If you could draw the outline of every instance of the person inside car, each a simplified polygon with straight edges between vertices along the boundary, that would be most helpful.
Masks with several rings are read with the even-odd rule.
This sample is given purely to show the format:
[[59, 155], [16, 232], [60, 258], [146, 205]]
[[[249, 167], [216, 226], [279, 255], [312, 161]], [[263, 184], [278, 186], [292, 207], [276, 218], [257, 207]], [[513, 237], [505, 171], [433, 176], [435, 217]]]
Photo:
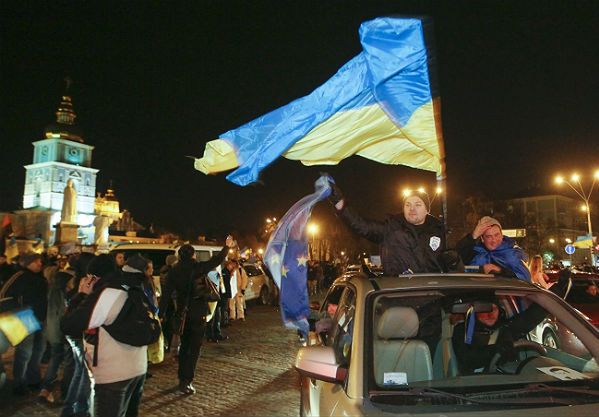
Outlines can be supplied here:
[[599, 301], [599, 294], [597, 285], [593, 282], [591, 282], [587, 284], [585, 291], [584, 298], [584, 302], [591, 303]]
[[468, 234], [458, 242], [457, 249], [460, 256], [465, 265], [474, 265], [479, 267], [480, 272], [487, 274], [491, 274], [517, 278], [526, 281], [531, 282], [531, 274], [525, 263], [526, 255], [523, 250], [519, 247], [508, 237], [503, 235], [501, 225], [499, 221], [489, 216], [485, 216], [480, 219], [472, 233]]
[[[534, 303], [523, 311], [508, 318], [495, 302], [489, 312], [478, 312], [472, 311], [466, 315], [466, 319], [454, 327], [452, 339], [453, 347], [458, 360], [461, 373], [472, 373], [484, 371], [496, 353], [501, 353], [504, 359], [511, 360], [515, 358], [513, 342], [523, 338], [540, 323], [544, 320], [547, 315], [546, 311], [538, 304]], [[571, 285], [571, 272], [566, 269], [560, 271], [558, 281], [548, 290], [565, 299]]]

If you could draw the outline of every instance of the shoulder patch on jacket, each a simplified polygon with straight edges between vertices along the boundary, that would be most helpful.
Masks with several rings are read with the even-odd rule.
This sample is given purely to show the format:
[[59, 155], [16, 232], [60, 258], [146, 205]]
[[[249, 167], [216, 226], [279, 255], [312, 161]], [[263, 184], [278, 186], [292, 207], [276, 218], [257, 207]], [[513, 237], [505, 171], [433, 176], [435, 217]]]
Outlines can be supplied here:
[[440, 247], [441, 239], [442, 238], [435, 236], [433, 236], [430, 238], [429, 245], [433, 251], [435, 251]]

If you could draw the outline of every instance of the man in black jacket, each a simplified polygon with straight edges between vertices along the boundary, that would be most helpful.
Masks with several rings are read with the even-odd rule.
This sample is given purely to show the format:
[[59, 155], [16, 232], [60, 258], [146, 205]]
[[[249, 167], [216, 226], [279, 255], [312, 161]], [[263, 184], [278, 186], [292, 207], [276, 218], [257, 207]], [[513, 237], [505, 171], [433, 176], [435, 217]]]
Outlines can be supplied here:
[[[5, 284], [1, 291], [0, 298], [11, 297], [14, 301], [15, 307], [31, 307], [36, 318], [43, 327], [46, 319], [47, 309], [47, 300], [48, 284], [41, 271], [43, 267], [41, 255], [34, 253], [27, 253], [20, 256], [20, 262], [22, 270], [14, 274]], [[29, 335], [15, 347], [13, 372], [14, 378], [14, 393], [18, 395], [24, 395], [28, 393], [28, 386], [35, 386], [41, 383], [40, 365], [46, 344], [43, 329]]]
[[226, 240], [226, 244], [220, 252], [207, 261], [198, 263], [195, 259], [195, 249], [190, 244], [182, 245], [178, 252], [179, 262], [167, 273], [165, 285], [162, 292], [159, 310], [162, 318], [173, 292], [177, 291], [177, 314], [181, 314], [184, 309], [188, 309], [179, 352], [179, 365], [178, 370], [179, 390], [186, 394], [196, 393], [192, 383], [195, 373], [196, 364], [200, 354], [200, 350], [206, 330], [206, 317], [208, 313], [208, 305], [206, 289], [204, 283], [207, 273], [222, 263], [227, 255], [229, 248], [233, 247], [234, 241], [230, 235]]
[[429, 199], [425, 193], [411, 194], [403, 198], [403, 215], [390, 215], [383, 221], [374, 221], [365, 219], [347, 205], [338, 187], [332, 183], [333, 192], [330, 199], [342, 220], [357, 234], [373, 242], [380, 244], [382, 265], [386, 275], [397, 275], [413, 273], [434, 272], [445, 272], [447, 269], [443, 254], [445, 249], [446, 242], [444, 226], [442, 222], [429, 214]]

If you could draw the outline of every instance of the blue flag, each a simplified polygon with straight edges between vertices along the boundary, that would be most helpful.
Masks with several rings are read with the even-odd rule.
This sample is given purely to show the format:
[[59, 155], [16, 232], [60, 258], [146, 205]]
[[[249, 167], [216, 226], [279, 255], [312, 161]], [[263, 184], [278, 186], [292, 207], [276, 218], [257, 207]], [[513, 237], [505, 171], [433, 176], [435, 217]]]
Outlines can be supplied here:
[[286, 326], [300, 330], [306, 336], [309, 330], [308, 319], [310, 314], [307, 281], [308, 242], [307, 238], [306, 227], [314, 205], [328, 197], [332, 191], [329, 182], [333, 181], [329, 176], [323, 175], [316, 181], [314, 193], [304, 197], [290, 208], [280, 221], [272, 234], [265, 251], [264, 260], [272, 274], [276, 284], [280, 290], [280, 301], [282, 318]]
[[362, 23], [359, 33], [363, 51], [340, 68], [337, 73], [310, 94], [259, 117], [237, 128], [221, 134], [219, 138], [206, 144], [203, 157], [195, 160], [195, 168], [206, 174], [236, 169], [227, 176], [230, 181], [239, 185], [246, 185], [257, 181], [261, 171], [280, 156], [309, 165], [333, 165], [355, 154], [384, 164], [399, 164], [435, 172], [443, 177], [444, 152], [440, 124], [440, 107], [433, 75], [434, 52], [431, 48], [432, 43], [427, 41], [432, 25], [428, 19], [384, 17]]

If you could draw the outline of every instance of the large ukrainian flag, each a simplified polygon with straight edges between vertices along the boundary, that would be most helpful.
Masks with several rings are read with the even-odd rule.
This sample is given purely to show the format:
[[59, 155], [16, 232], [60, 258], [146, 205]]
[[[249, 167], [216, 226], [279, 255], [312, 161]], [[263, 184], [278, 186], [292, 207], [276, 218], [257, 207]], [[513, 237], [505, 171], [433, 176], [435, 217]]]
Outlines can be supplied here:
[[444, 176], [444, 155], [437, 101], [429, 69], [434, 56], [424, 39], [431, 23], [419, 18], [397, 18], [385, 17], [363, 23], [359, 30], [363, 52], [344, 65], [331, 79], [308, 95], [260, 117], [207, 143], [203, 157], [195, 160], [195, 168], [206, 174], [235, 169], [226, 178], [239, 185], [246, 185], [258, 180], [260, 171], [280, 156], [299, 161], [306, 165], [333, 165], [354, 154], [385, 164], [399, 164], [435, 172], [440, 177]]

